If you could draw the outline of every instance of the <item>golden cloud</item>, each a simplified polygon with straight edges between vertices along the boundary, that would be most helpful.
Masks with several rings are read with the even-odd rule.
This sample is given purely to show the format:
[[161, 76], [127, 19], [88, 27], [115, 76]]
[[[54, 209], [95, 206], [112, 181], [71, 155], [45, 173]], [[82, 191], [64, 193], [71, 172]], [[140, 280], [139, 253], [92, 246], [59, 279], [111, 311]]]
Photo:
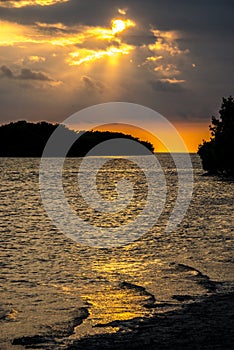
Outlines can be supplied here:
[[177, 75], [181, 73], [180, 71], [175, 64], [163, 64], [165, 65], [160, 65], [154, 68], [154, 71], [156, 72], [160, 72], [163, 74], [161, 75], [168, 76], [173, 76]]
[[29, 29], [25, 26], [15, 23], [4, 21], [0, 21], [1, 32], [0, 33], [0, 46], [11, 46], [17, 43], [28, 42], [30, 41], [30, 34]]
[[68, 2], [70, 0], [31, 0], [13, 1], [9, 0], [9, 1], [0, 0], [0, 7], [11, 8], [20, 8], [30, 6], [48, 6], [55, 5], [55, 4]]
[[29, 61], [34, 63], [43, 62], [46, 60], [45, 57], [41, 56], [31, 55], [33, 56], [29, 56], [28, 59]]
[[152, 56], [150, 56], [146, 58], [146, 61], [150, 61], [155, 62], [159, 60], [162, 60], [163, 58], [163, 56], [156, 56], [158, 57]]
[[69, 56], [66, 61], [69, 65], [76, 65], [78, 66], [84, 63], [87, 63], [96, 61], [106, 57], [116, 57], [122, 55], [126, 55], [130, 53], [133, 48], [132, 46], [125, 44], [121, 43], [119, 47], [110, 46], [105, 50], [92, 50], [80, 49], [76, 51], [69, 53]]
[[[60, 77], [67, 79], [70, 73], [66, 70], [66, 66], [84, 66], [82, 73], [86, 75], [88, 70], [97, 62], [103, 61], [108, 64], [107, 67], [106, 79], [118, 79], [118, 70], [113, 68], [124, 61], [119, 58], [131, 55], [124, 63], [126, 69], [134, 70], [134, 63], [136, 63], [136, 67], [141, 67], [148, 70], [150, 74], [158, 79], [165, 79], [160, 82], [173, 84], [178, 83], [182, 83], [180, 64], [182, 62], [187, 51], [182, 50], [178, 45], [179, 33], [174, 31], [161, 31], [157, 29], [152, 29], [148, 33], [151, 39], [153, 32], [153, 39], [150, 44], [137, 45], [136, 41], [134, 45], [125, 33], [130, 27], [134, 32], [136, 23], [130, 19], [117, 17], [112, 19], [109, 27], [102, 26], [68, 25], [61, 23], [49, 23], [37, 22], [30, 25], [26, 25], [5, 21], [0, 21], [0, 26], [2, 29], [0, 33], [0, 46], [8, 46], [17, 48], [14, 56], [13, 49], [10, 67], [12, 62], [19, 66], [28, 66], [34, 68], [44, 69], [47, 71], [54, 71], [56, 63], [56, 68]], [[87, 79], [82, 82], [88, 84]]]
[[118, 11], [118, 13], [122, 15], [126, 15], [127, 13], [128, 8], [119, 8]]
[[172, 84], [182, 84], [186, 82], [187, 81], [183, 79], [179, 79], [173, 78], [174, 79], [167, 78], [165, 79], [160, 79], [160, 82]]
[[[0, 24], [3, 29], [0, 35], [0, 46], [18, 46], [34, 44], [40, 44], [64, 47], [69, 50], [66, 62], [70, 65], [80, 65], [84, 63], [95, 61], [105, 57], [117, 57], [121, 55], [127, 55], [132, 51], [134, 47], [123, 42], [119, 34], [123, 31], [136, 24], [132, 21], [127, 19], [125, 20], [120, 20], [114, 19], [111, 23], [111, 27], [109, 28], [102, 27], [74, 26], [68, 27], [60, 23], [55, 23], [51, 24], [38, 22], [34, 25], [21, 25], [17, 23], [13, 23], [4, 21], [0, 21]], [[31, 61], [41, 61], [37, 55], [31, 55]]]
[[176, 41], [177, 40], [181, 37], [177, 31], [162, 31], [155, 29], [150, 30], [153, 34], [155, 38], [155, 43], [149, 45], [149, 49], [153, 52], [157, 53], [162, 52], [166, 52], [170, 55], [172, 56], [179, 55], [183, 53], [183, 51], [179, 49], [179, 48]]
[[189, 50], [183, 50], [178, 46], [178, 41], [181, 37], [180, 33], [176, 31], [163, 31], [156, 29], [150, 29], [156, 41], [145, 47], [149, 50], [149, 54], [144, 61], [144, 65], [148, 65], [157, 75], [158, 77], [162, 78], [161, 82], [173, 84], [178, 83], [182, 83], [182, 81], [176, 81], [175, 77], [182, 73], [178, 66], [180, 63], [186, 59], [186, 56], [189, 52]]

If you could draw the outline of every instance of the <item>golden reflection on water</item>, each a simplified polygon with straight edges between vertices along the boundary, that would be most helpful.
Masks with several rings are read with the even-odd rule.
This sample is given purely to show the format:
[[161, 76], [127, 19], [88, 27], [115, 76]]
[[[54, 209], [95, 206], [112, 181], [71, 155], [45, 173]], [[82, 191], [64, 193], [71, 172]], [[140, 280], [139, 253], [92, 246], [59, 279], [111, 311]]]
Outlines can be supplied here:
[[[50, 332], [54, 329], [64, 329], [79, 312], [79, 307], [87, 307], [90, 315], [75, 330], [74, 338], [100, 333], [115, 332], [120, 328], [118, 322], [113, 326], [97, 327], [101, 324], [107, 324], [114, 321], [130, 321], [137, 317], [151, 317], [151, 310], [143, 306], [148, 302], [149, 295], [136, 288], [125, 288], [120, 284], [125, 281], [133, 285], [144, 287], [147, 291], [155, 296], [157, 308], [153, 309], [156, 314], [161, 312], [157, 305], [174, 303], [173, 295], [203, 296], [209, 292], [203, 282], [205, 273], [212, 280], [223, 282], [233, 281], [233, 183], [215, 181], [207, 177], [200, 176], [202, 172], [198, 166], [196, 171], [194, 196], [188, 213], [177, 230], [165, 236], [162, 224], [157, 226], [154, 230], [129, 246], [113, 249], [96, 249], [79, 245], [71, 241], [55, 228], [47, 215], [41, 203], [38, 182], [38, 159], [2, 159], [1, 186], [1, 216], [0, 255], [1, 277], [0, 291], [1, 295], [0, 308], [5, 315], [0, 324], [0, 343], [18, 337]], [[69, 159], [65, 175], [66, 184], [65, 189], [69, 190], [70, 199], [75, 207], [77, 203], [77, 197], [72, 184], [69, 188], [69, 180], [76, 179], [75, 160]], [[176, 178], [174, 171], [168, 168], [168, 158], [165, 158], [167, 173], [171, 181], [170, 186], [171, 192], [175, 188]], [[173, 196], [170, 191], [169, 203], [173, 202]], [[201, 271], [203, 275], [199, 275], [197, 270]], [[168, 310], [164, 307], [163, 312]]]
[[137, 317], [142, 317], [148, 312], [143, 306], [145, 300], [146, 303], [147, 297], [133, 292], [132, 290], [126, 290], [118, 288], [108, 287], [104, 290], [88, 295], [82, 295], [82, 298], [92, 305], [91, 310], [90, 308], [91, 318], [93, 321], [93, 325], [100, 321], [100, 315], [102, 315], [102, 323], [105, 324], [117, 320], [123, 321], [124, 320], [128, 320]]
[[92, 291], [80, 296], [90, 306], [89, 311], [90, 315], [82, 324], [75, 329], [75, 335], [70, 338], [80, 338], [87, 334], [91, 335], [95, 334], [112, 333], [119, 331], [118, 323], [111, 325], [111, 322], [118, 321], [127, 321], [136, 318], [142, 318], [147, 315], [149, 316], [149, 312], [143, 305], [147, 298], [148, 297], [135, 293], [130, 290], [125, 290], [117, 287], [109, 286], [102, 290], [98, 291], [94, 294]]

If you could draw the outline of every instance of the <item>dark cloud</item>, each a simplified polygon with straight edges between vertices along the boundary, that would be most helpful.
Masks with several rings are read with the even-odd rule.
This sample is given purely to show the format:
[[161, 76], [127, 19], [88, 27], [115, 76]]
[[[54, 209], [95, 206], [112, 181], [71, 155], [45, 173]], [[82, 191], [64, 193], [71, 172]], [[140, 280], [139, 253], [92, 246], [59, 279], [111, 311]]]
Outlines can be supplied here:
[[124, 41], [125, 42], [130, 45], [138, 46], [138, 47], [151, 44], [155, 42], [156, 38], [148, 32], [144, 34], [135, 35], [131, 35], [127, 33], [123, 33], [121, 36], [121, 37]]
[[58, 3], [52, 6], [33, 6], [18, 8], [0, 8], [0, 14], [1, 18], [10, 19], [21, 23], [48, 22], [53, 23], [60, 22], [68, 24], [76, 24], [77, 22], [87, 25], [108, 25], [110, 18], [117, 15], [121, 17], [117, 12], [118, 8], [128, 7], [127, 15], [131, 16], [145, 24], [151, 25], [155, 25], [161, 29], [175, 29], [193, 32], [207, 31], [208, 32], [233, 31], [234, 25], [233, 17], [234, 3], [232, 0], [199, 0], [195, 1], [179, 0], [175, 1], [171, 0], [147, 0], [142, 3], [142, 0], [126, 0], [128, 1], [108, 0], [89, 0], [83, 1], [71, 0], [68, 2], [62, 3]]
[[151, 87], [156, 91], [169, 92], [182, 92], [185, 90], [184, 83], [179, 81], [177, 82], [175, 81], [171, 82], [167, 79], [158, 79], [160, 80], [151, 81], [149, 82]]
[[38, 22], [33, 23], [34, 27], [39, 31], [45, 34], [52, 35], [70, 34], [75, 32], [74, 28], [64, 25], [61, 23], [60, 22], [56, 23], [50, 23], [42, 22], [36, 21]]
[[52, 79], [50, 78], [45, 74], [41, 72], [36, 72], [26, 68], [22, 68], [24, 69], [21, 69], [21, 73], [17, 76], [16, 77], [17, 79], [28, 80], [35, 80], [48, 81], [52, 81]]
[[99, 81], [96, 81], [88, 76], [83, 76], [82, 75], [81, 80], [85, 86], [86, 88], [97, 91], [97, 92], [102, 93], [104, 92], [105, 87], [103, 83]]
[[205, 0], [207, 1], [199, 0], [195, 1], [179, 0], [148, 0], [144, 2], [145, 6], [142, 6], [142, 0], [132, 0], [127, 2], [131, 5], [129, 5], [129, 13], [137, 18], [141, 18], [142, 22], [155, 26], [162, 30], [180, 30], [193, 35], [200, 35], [201, 33], [206, 36], [211, 34], [222, 35], [229, 32], [233, 34], [234, 26], [233, 16], [234, 6], [234, 2], [231, 0]]
[[3, 76], [9, 78], [9, 79], [14, 78], [13, 72], [6, 66], [4, 65], [2, 66], [1, 67], [1, 76]]
[[22, 68], [19, 75], [15, 74], [14, 74], [10, 68], [5, 65], [4, 65], [0, 67], [1, 71], [1, 77], [5, 77], [11, 79], [26, 80], [30, 80], [49, 81], [53, 81], [53, 79], [52, 79], [45, 74], [46, 73], [33, 71], [30, 69], [26, 68]]
[[[21, 23], [30, 24], [37, 22], [57, 23], [58, 22], [64, 23], [69, 25], [78, 23], [86, 25], [103, 25], [103, 21], [107, 25], [109, 22], [111, 17], [116, 13], [119, 6], [115, 0], [111, 2], [106, 0], [102, 0], [102, 2], [96, 0], [80, 1], [74, 0], [64, 3], [58, 3], [52, 6], [31, 6], [19, 8], [0, 8], [0, 17], [10, 20], [16, 21]], [[97, 12], [98, 10], [98, 15], [93, 15]]]

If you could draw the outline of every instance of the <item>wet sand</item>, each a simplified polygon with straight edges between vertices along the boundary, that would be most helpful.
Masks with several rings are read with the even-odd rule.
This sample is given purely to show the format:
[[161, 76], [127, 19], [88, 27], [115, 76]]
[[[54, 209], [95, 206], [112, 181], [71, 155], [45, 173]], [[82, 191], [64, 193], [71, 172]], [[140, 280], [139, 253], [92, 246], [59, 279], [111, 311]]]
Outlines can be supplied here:
[[65, 343], [59, 340], [63, 336], [71, 334], [75, 326], [81, 322], [88, 314], [83, 310], [80, 319], [79, 317], [68, 327], [66, 332], [58, 331], [58, 334], [37, 335], [33, 337], [24, 337], [13, 340], [12, 345], [21, 345], [28, 349], [39, 349], [94, 350], [109, 349], [120, 350], [127, 349], [132, 350], [155, 349], [197, 349], [225, 349], [233, 349], [234, 339], [234, 309], [233, 305], [234, 297], [234, 293], [208, 295], [202, 300], [182, 305], [182, 309], [157, 315], [149, 319], [135, 319], [127, 321], [117, 321], [113, 324], [108, 326], [117, 326], [121, 329], [116, 333], [110, 334], [96, 335]]

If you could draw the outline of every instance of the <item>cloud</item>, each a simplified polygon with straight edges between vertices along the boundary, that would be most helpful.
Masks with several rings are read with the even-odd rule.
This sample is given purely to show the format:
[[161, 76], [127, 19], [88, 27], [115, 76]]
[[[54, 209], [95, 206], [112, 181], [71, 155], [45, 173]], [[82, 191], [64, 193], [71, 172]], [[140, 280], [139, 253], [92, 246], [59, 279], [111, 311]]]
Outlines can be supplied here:
[[1, 75], [10, 79], [13, 78], [14, 78], [14, 76], [12, 72], [7, 66], [3, 65], [2, 67], [1, 65], [1, 70], [2, 74]]
[[[66, 54], [65, 61], [69, 66], [80, 66], [84, 64], [93, 64], [98, 61], [105, 59], [117, 59], [122, 56], [126, 56], [132, 54], [137, 57], [138, 65], [148, 65], [148, 69], [151, 69], [152, 73], [156, 72], [158, 77], [172, 77], [179, 74], [181, 70], [177, 66], [177, 61], [183, 62], [184, 57], [189, 53], [188, 49], [184, 50], [180, 49], [178, 40], [183, 36], [178, 31], [170, 30], [165, 31], [154, 28], [144, 28], [140, 25], [135, 23], [132, 19], [114, 17], [110, 22], [109, 27], [103, 26], [66, 25], [60, 22], [51, 23], [41, 22], [37, 21], [34, 25], [25, 25], [2, 21], [1, 22], [5, 34], [0, 36], [0, 45], [5, 46], [27, 46], [38, 45], [38, 47], [46, 46], [52, 50], [58, 47], [62, 48]], [[30, 57], [39, 57], [31, 53]], [[160, 58], [160, 65], [158, 61]]]
[[[56, 76], [63, 85], [57, 88], [58, 93], [75, 110], [95, 104], [112, 100], [127, 100], [137, 103], [147, 104], [153, 108], [155, 101], [155, 91], [166, 91], [177, 92], [180, 87], [160, 80], [163, 79], [184, 79], [183, 74], [184, 62], [190, 56], [181, 49], [179, 41], [183, 35], [173, 30], [164, 31], [148, 25], [144, 27], [141, 22], [125, 15], [111, 17], [106, 24], [89, 26], [78, 23], [68, 24], [60, 21], [48, 22], [38, 20], [33, 24], [19, 24], [6, 21], [2, 22], [5, 27], [4, 35], [0, 35], [0, 41], [4, 45], [5, 54], [3, 62], [7, 63], [8, 69], [18, 66], [23, 67], [19, 73], [12, 71], [11, 78], [20, 80], [25, 82], [36, 81], [46, 82], [46, 84], [34, 84], [34, 87], [48, 92], [47, 87], [56, 83], [50, 77]], [[48, 104], [46, 93], [42, 100], [45, 111]], [[160, 37], [166, 45], [159, 47], [155, 44]], [[150, 85], [149, 81], [159, 81], [157, 88]], [[19, 90], [21, 87], [23, 95], [24, 88], [22, 84], [18, 84], [17, 96], [20, 96]], [[56, 97], [54, 103], [54, 110], [58, 106]], [[176, 48], [178, 54], [170, 54]], [[14, 93], [15, 86], [11, 89]], [[50, 75], [43, 73], [48, 71]]]
[[127, 13], [128, 8], [119, 8], [118, 11], [118, 13], [122, 15], [126, 15]]
[[160, 72], [164, 75], [167, 76], [175, 75], [180, 73], [177, 67], [177, 62], [182, 59], [186, 59], [186, 57], [189, 53], [189, 49], [181, 49], [179, 46], [179, 41], [182, 37], [182, 34], [178, 32], [173, 30], [167, 31], [160, 30], [155, 28], [150, 30], [153, 34], [154, 42], [149, 44], [147, 47], [149, 53], [145, 60], [145, 64], [149, 64], [155, 71]]
[[178, 80], [174, 78], [175, 79], [161, 79], [154, 81], [150, 81], [150, 84], [153, 89], [153, 90], [157, 91], [170, 92], [181, 92], [185, 90], [184, 86], [182, 85], [187, 81], [183, 80]]
[[[234, 4], [231, 0], [223, 0], [222, 3], [218, 0], [196, 1], [177, 0], [175, 5], [175, 0], [167, 0], [155, 2], [155, 0], [145, 0], [144, 4], [141, 0], [127, 0], [128, 11], [127, 14], [133, 18], [142, 22], [144, 26], [150, 24], [154, 27], [166, 30], [175, 28], [180, 31], [195, 34], [206, 36], [213, 35], [214, 31], [218, 35], [225, 33], [232, 37], [234, 26], [233, 16]], [[122, 7], [119, 0], [94, 0], [84, 1], [72, 0], [68, 1], [52, 0], [55, 6], [42, 6], [36, 5], [37, 0], [30, 0], [35, 6], [29, 6], [18, 8], [2, 8], [2, 14], [1, 18], [9, 19], [16, 22], [32, 24], [37, 21], [52, 22], [59, 21], [70, 25], [78, 22], [84, 25], [100, 25], [107, 24], [110, 18], [115, 15], [116, 11], [120, 8], [125, 7], [126, 3], [122, 1]], [[12, 2], [22, 5], [22, 3], [30, 2], [26, 0]], [[2, 4], [11, 2], [11, 1], [1, 1]], [[95, 12], [99, 12], [96, 17]], [[39, 0], [37, 1], [42, 3], [44, 2]]]
[[14, 1], [8, 0], [0, 0], [0, 7], [11, 8], [23, 8], [29, 6], [49, 6], [57, 4], [62, 3], [68, 2], [70, 0], [18, 0]]
[[179, 55], [183, 53], [188, 53], [189, 51], [187, 50], [183, 51], [178, 47], [177, 40], [181, 38], [181, 34], [178, 32], [173, 30], [169, 31], [164, 31], [157, 29], [153, 29], [151, 30], [155, 39], [155, 43], [150, 45], [149, 44], [149, 49], [153, 52], [157, 52], [164, 51], [168, 53], [168, 54], [172, 56]]
[[[162, 64], [154, 67], [154, 71], [157, 72], [161, 73], [162, 75], [167, 77], [176, 76], [180, 74], [181, 72], [175, 64]], [[161, 57], [163, 56], [158, 56]], [[153, 62], [155, 62], [154, 60]]]
[[70, 27], [71, 29], [67, 26], [60, 22], [55, 23], [37, 22], [35, 23], [35, 27], [41, 31], [43, 31], [48, 34], [48, 33], [52, 34], [51, 33], [57, 34], [55, 33], [67, 33], [72, 32], [74, 31], [72, 27]]
[[[212, 0], [193, 2], [182, 0], [166, 0], [162, 1], [148, 0], [129, 0], [125, 3], [118, 0], [60, 1], [52, 1], [54, 6], [41, 6], [43, 1], [33, 1], [34, 5], [29, 5], [30, 1], [0, 1], [1, 16], [0, 27], [0, 44], [1, 48], [0, 67], [6, 65], [0, 71], [0, 75], [5, 78], [0, 80], [1, 104], [4, 115], [14, 118], [15, 113], [11, 102], [13, 98], [21, 107], [20, 113], [30, 116], [28, 99], [34, 104], [38, 119], [42, 113], [64, 116], [81, 108], [92, 104], [116, 100], [121, 100], [143, 104], [158, 110], [170, 118], [186, 115], [201, 118], [215, 113], [212, 106], [220, 101], [220, 97], [233, 93], [233, 81], [232, 66], [234, 47], [231, 43], [234, 26], [233, 15], [234, 3], [229, 0]], [[113, 19], [129, 19], [137, 25], [114, 35], [111, 23]], [[54, 77], [63, 82], [60, 88], [53, 89], [47, 88], [56, 81], [47, 81], [46, 78]], [[104, 85], [103, 93], [98, 93], [97, 81]], [[27, 69], [36, 75], [20, 71], [17, 67]], [[27, 92], [28, 100], [24, 98], [26, 85], [29, 86]], [[37, 76], [41, 72], [45, 77]], [[36, 78], [30, 80], [29, 76]], [[197, 67], [192, 67], [193, 62]]]
[[46, 58], [42, 56], [32, 55], [30, 56], [29, 56], [25, 58], [25, 62], [28, 62], [26, 61], [34, 63], [45, 62]]
[[172, 84], [182, 84], [186, 82], [186, 80], [180, 79], [180, 80], [175, 78], [171, 79], [167, 78], [169, 79], [161, 79], [161, 82]]
[[88, 76], [83, 76], [82, 75], [81, 80], [86, 88], [92, 90], [96, 91], [100, 93], [103, 93], [105, 89], [105, 85], [100, 81], [97, 81]]
[[112, 58], [124, 55], [128, 55], [133, 48], [133, 47], [130, 46], [125, 44], [121, 44], [119, 48], [114, 46], [110, 46], [105, 50], [95, 50], [79, 49], [70, 53], [69, 52], [69, 56], [66, 60], [67, 63], [71, 66], [79, 66], [83, 64], [88, 63], [90, 64], [104, 58]]
[[27, 68], [22, 68], [19, 74], [18, 75], [13, 73], [11, 69], [5, 65], [4, 65], [0, 67], [1, 71], [1, 76], [4, 77], [11, 79], [24, 80], [30, 80], [49, 81], [55, 81], [52, 79], [44, 73], [42, 72], [37, 72]]
[[74, 26], [67, 26], [60, 23], [48, 23], [38, 22], [31, 26], [17, 24], [4, 21], [0, 21], [4, 34], [0, 34], [0, 46], [13, 46], [21, 47], [26, 45], [30, 46], [33, 44], [40, 46], [49, 46], [52, 51], [57, 47], [64, 48], [67, 54], [66, 62], [70, 65], [80, 65], [89, 62], [94, 62], [103, 58], [110, 57], [115, 57], [123, 55], [128, 55], [134, 48], [133, 46], [126, 43], [122, 40], [121, 35], [122, 31], [126, 31], [135, 25], [134, 22], [128, 19], [118, 21], [114, 19], [110, 27], [100, 27], [76, 25]]
[[27, 68], [23, 68], [22, 67], [21, 72], [18, 76], [16, 76], [17, 79], [26, 80], [36, 80], [47, 81], [51, 81], [53, 80], [44, 73], [40, 72], [36, 72], [31, 70]]

